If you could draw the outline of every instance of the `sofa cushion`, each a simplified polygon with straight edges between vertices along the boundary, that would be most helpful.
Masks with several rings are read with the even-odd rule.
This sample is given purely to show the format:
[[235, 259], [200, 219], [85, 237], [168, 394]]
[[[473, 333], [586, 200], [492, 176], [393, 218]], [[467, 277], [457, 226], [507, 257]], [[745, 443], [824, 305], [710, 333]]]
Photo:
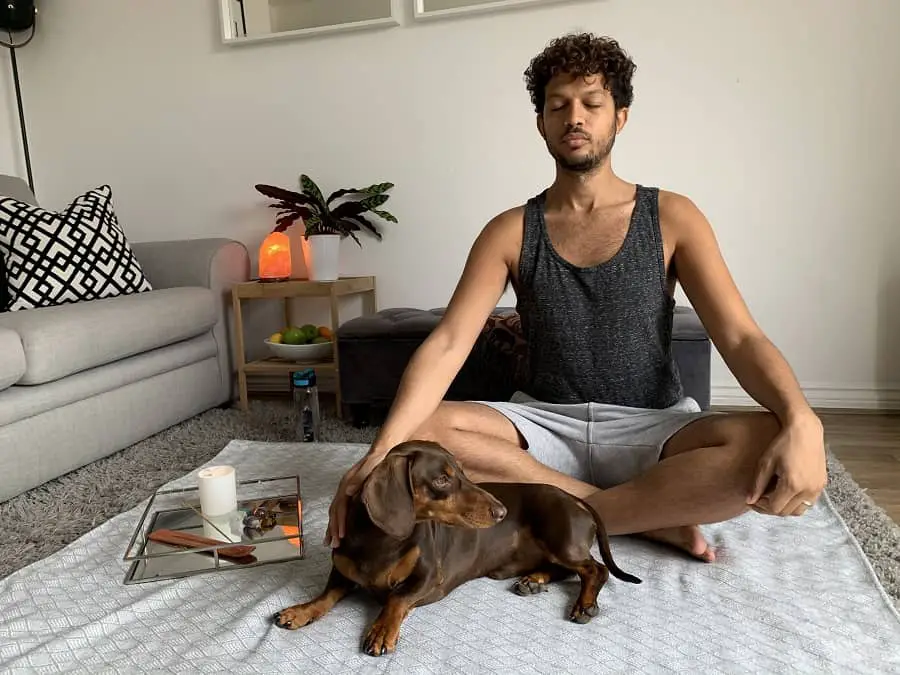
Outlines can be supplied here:
[[32, 385], [45, 383], [82, 371], [196, 336], [210, 329], [217, 321], [216, 298], [210, 289], [198, 287], [180, 287], [61, 306], [0, 314], [0, 326], [13, 330], [19, 334], [25, 355], [27, 369], [17, 384]]
[[0, 393], [0, 427], [73, 404], [142, 381], [146, 381], [168, 372], [210, 359], [215, 359], [217, 355], [217, 345], [210, 331], [202, 335], [123, 360], [101, 366], [40, 386], [13, 386]]
[[152, 290], [117, 220], [112, 203], [112, 191], [108, 185], [103, 185], [78, 197], [61, 212], [56, 212], [10, 197], [0, 197], [0, 253], [6, 260], [9, 293], [11, 297], [10, 311], [61, 305]]
[[19, 335], [11, 330], [0, 328], [0, 392], [19, 381], [26, 371], [26, 359]]

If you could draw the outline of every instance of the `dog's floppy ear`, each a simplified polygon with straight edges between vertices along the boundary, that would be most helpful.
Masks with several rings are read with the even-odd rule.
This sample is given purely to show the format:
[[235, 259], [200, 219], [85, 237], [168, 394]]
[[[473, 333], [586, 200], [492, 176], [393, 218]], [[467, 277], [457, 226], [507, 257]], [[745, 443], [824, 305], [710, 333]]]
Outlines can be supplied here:
[[415, 523], [415, 515], [409, 473], [409, 468], [412, 458], [407, 455], [390, 454], [377, 465], [368, 478], [363, 488], [361, 496], [373, 523], [388, 534], [401, 539], [407, 537], [412, 533]]

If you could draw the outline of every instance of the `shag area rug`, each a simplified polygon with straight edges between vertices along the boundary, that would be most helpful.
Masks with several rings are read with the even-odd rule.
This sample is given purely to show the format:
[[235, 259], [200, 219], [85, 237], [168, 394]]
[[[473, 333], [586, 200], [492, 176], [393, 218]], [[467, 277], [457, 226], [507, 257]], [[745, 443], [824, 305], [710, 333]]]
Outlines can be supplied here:
[[[161, 486], [193, 470], [214, 457], [233, 439], [279, 442], [290, 442], [296, 439], [292, 410], [289, 401], [253, 401], [247, 413], [234, 409], [213, 409], [109, 457], [93, 463], [0, 505], [0, 578], [58, 551], [107, 520], [138, 505]], [[900, 528], [857, 484], [837, 459], [828, 455], [829, 496], [874, 569], [875, 573], [896, 606], [900, 609]], [[357, 429], [337, 419], [325, 409], [321, 441], [340, 443], [369, 443], [377, 433], [375, 428]]]

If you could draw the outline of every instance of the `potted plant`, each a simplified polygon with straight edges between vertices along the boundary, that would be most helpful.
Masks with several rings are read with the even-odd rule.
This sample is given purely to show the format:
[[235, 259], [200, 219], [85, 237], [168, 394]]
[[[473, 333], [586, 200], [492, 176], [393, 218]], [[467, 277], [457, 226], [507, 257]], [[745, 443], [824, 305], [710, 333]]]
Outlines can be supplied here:
[[382, 235], [367, 216], [371, 214], [389, 222], [399, 222], [392, 214], [380, 208], [389, 198], [387, 191], [394, 186], [388, 182], [374, 184], [364, 188], [338, 189], [326, 198], [315, 182], [304, 173], [300, 178], [301, 193], [265, 184], [258, 184], [254, 187], [262, 194], [277, 201], [269, 206], [279, 210], [273, 232], [283, 232], [300, 218], [304, 222], [303, 252], [310, 279], [318, 281], [336, 280], [338, 276], [339, 248], [340, 241], [349, 236], [361, 246], [357, 233], [364, 230], [381, 241]]

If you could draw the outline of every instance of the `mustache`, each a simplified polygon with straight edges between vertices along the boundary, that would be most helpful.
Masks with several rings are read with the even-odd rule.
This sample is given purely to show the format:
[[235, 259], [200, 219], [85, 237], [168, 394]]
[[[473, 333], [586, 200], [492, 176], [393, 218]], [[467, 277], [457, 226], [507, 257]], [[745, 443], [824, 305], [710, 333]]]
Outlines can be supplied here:
[[582, 129], [578, 127], [574, 127], [566, 130], [562, 136], [562, 139], [565, 140], [571, 138], [581, 138], [586, 140], [590, 140], [590, 135], [588, 134]]

